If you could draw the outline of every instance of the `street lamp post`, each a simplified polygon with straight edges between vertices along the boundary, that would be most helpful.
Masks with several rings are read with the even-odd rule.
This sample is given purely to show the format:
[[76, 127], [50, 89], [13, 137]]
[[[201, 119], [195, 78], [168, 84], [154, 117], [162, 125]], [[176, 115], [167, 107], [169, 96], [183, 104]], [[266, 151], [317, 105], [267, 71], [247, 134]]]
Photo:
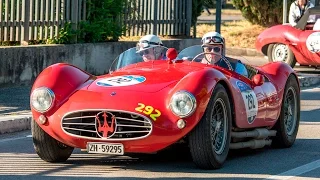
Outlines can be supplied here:
[[287, 22], [287, 0], [283, 0], [283, 24]]
[[216, 23], [215, 21], [216, 25], [216, 32], [220, 33], [221, 29], [221, 10], [222, 4], [221, 0], [217, 0], [216, 3]]

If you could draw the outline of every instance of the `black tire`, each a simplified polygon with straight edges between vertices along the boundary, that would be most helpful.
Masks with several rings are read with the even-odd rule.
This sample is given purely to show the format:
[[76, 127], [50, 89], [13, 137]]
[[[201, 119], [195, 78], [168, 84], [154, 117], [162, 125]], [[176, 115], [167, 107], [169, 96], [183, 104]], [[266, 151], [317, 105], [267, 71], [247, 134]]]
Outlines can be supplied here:
[[40, 128], [38, 124], [33, 120], [31, 122], [31, 128], [34, 148], [39, 157], [43, 160], [49, 162], [64, 162], [70, 157], [72, 153], [74, 148], [66, 145], [56, 140], [50, 136], [44, 131]]
[[300, 97], [299, 86], [297, 81], [294, 75], [290, 75], [287, 81], [285, 88], [282, 102], [280, 115], [273, 129], [275, 129], [277, 132], [276, 136], [273, 139], [272, 144], [274, 147], [285, 148], [291, 147], [294, 143], [295, 142], [298, 131], [300, 119]]
[[[217, 169], [222, 167], [227, 157], [229, 151], [230, 139], [231, 139], [231, 123], [232, 123], [232, 119], [231, 119], [231, 107], [230, 107], [230, 102], [227, 93], [225, 89], [222, 85], [219, 84], [215, 87], [214, 91], [211, 97], [203, 117], [201, 119], [197, 126], [195, 128], [193, 131], [189, 134], [189, 148], [190, 148], [191, 156], [194, 162], [199, 167], [203, 169]], [[215, 145], [213, 145], [214, 141], [217, 139], [215, 137], [212, 137], [212, 133], [214, 133], [216, 129], [219, 130], [217, 135], [217, 138], [219, 136], [221, 138], [221, 132], [222, 132], [223, 135], [222, 140], [224, 142], [221, 142], [222, 145], [219, 146], [220, 148], [218, 150], [216, 150]], [[222, 119], [225, 124], [220, 123], [219, 129], [217, 129], [218, 124], [213, 124], [218, 121], [215, 121], [215, 119], [213, 115], [217, 115], [216, 117], [219, 118], [218, 116], [219, 114], [223, 116], [223, 118], [220, 117], [220, 121], [219, 122], [222, 122]], [[219, 108], [223, 108], [223, 105], [224, 105], [224, 110], [219, 111]], [[215, 125], [217, 126], [215, 128], [213, 127]], [[220, 111], [222, 114], [219, 113]], [[221, 131], [222, 128], [223, 132]]]
[[281, 61], [286, 63], [292, 67], [293, 69], [294, 65], [295, 67], [296, 61], [295, 57], [292, 51], [287, 45], [283, 44], [270, 44], [268, 47], [267, 54], [269, 62], [274, 62]]

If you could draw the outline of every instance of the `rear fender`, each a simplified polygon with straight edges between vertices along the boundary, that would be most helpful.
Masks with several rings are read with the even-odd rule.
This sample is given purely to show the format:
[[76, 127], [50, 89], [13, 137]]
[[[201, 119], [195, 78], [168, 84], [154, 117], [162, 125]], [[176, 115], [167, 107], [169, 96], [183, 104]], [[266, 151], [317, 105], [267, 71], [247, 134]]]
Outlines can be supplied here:
[[275, 86], [276, 89], [279, 94], [279, 96], [281, 99], [282, 100], [284, 90], [288, 77], [292, 74], [294, 75], [298, 83], [299, 83], [298, 77], [297, 76], [293, 69], [287, 64], [283, 62], [276, 62], [272, 63], [269, 63], [265, 65], [260, 67], [261, 70]]
[[[43, 70], [36, 79], [33, 85], [31, 92], [32, 93], [34, 89], [41, 87], [48, 87], [54, 92], [55, 96], [55, 100], [53, 106], [49, 111], [44, 114], [50, 116], [66, 99], [82, 85], [87, 81], [91, 79], [95, 79], [95, 76], [92, 75], [76, 67], [69, 64], [63, 63], [59, 63], [50, 66]], [[35, 112], [37, 111], [33, 111], [34, 115], [38, 115], [40, 114]]]

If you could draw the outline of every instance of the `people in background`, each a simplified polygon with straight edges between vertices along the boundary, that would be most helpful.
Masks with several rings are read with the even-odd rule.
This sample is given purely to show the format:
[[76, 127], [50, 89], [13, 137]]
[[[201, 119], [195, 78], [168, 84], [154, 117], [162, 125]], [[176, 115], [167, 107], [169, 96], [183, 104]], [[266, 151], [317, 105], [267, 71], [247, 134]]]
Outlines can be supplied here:
[[291, 4], [289, 12], [289, 22], [292, 26], [296, 26], [297, 24], [297, 23], [306, 11], [308, 9], [314, 7], [314, 4], [308, 0], [296, 0]]

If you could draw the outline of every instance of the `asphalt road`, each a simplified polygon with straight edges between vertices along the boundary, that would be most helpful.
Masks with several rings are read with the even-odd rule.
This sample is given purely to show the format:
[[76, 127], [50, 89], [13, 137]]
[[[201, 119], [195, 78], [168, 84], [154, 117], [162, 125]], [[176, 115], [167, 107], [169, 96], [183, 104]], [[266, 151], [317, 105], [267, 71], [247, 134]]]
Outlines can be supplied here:
[[303, 89], [301, 93], [301, 121], [297, 139], [295, 143], [291, 148], [285, 149], [275, 149], [268, 147], [257, 150], [235, 150], [231, 151], [223, 168], [218, 170], [201, 170], [194, 166], [191, 160], [187, 150], [173, 150], [160, 154], [144, 156], [133, 158], [126, 156], [120, 156], [118, 157], [88, 154], [77, 149], [66, 163], [47, 163], [38, 158], [33, 149], [32, 140], [30, 131], [25, 131], [20, 133], [0, 135], [0, 179], [65, 179], [66, 175], [68, 179], [100, 179], [108, 177], [108, 179], [127, 179], [131, 180], [138, 179], [147, 179], [151, 178], [158, 179], [241, 179], [263, 179], [267, 178], [272, 179], [313, 179], [320, 178], [320, 121], [319, 117], [320, 111], [320, 86], [312, 88]]

